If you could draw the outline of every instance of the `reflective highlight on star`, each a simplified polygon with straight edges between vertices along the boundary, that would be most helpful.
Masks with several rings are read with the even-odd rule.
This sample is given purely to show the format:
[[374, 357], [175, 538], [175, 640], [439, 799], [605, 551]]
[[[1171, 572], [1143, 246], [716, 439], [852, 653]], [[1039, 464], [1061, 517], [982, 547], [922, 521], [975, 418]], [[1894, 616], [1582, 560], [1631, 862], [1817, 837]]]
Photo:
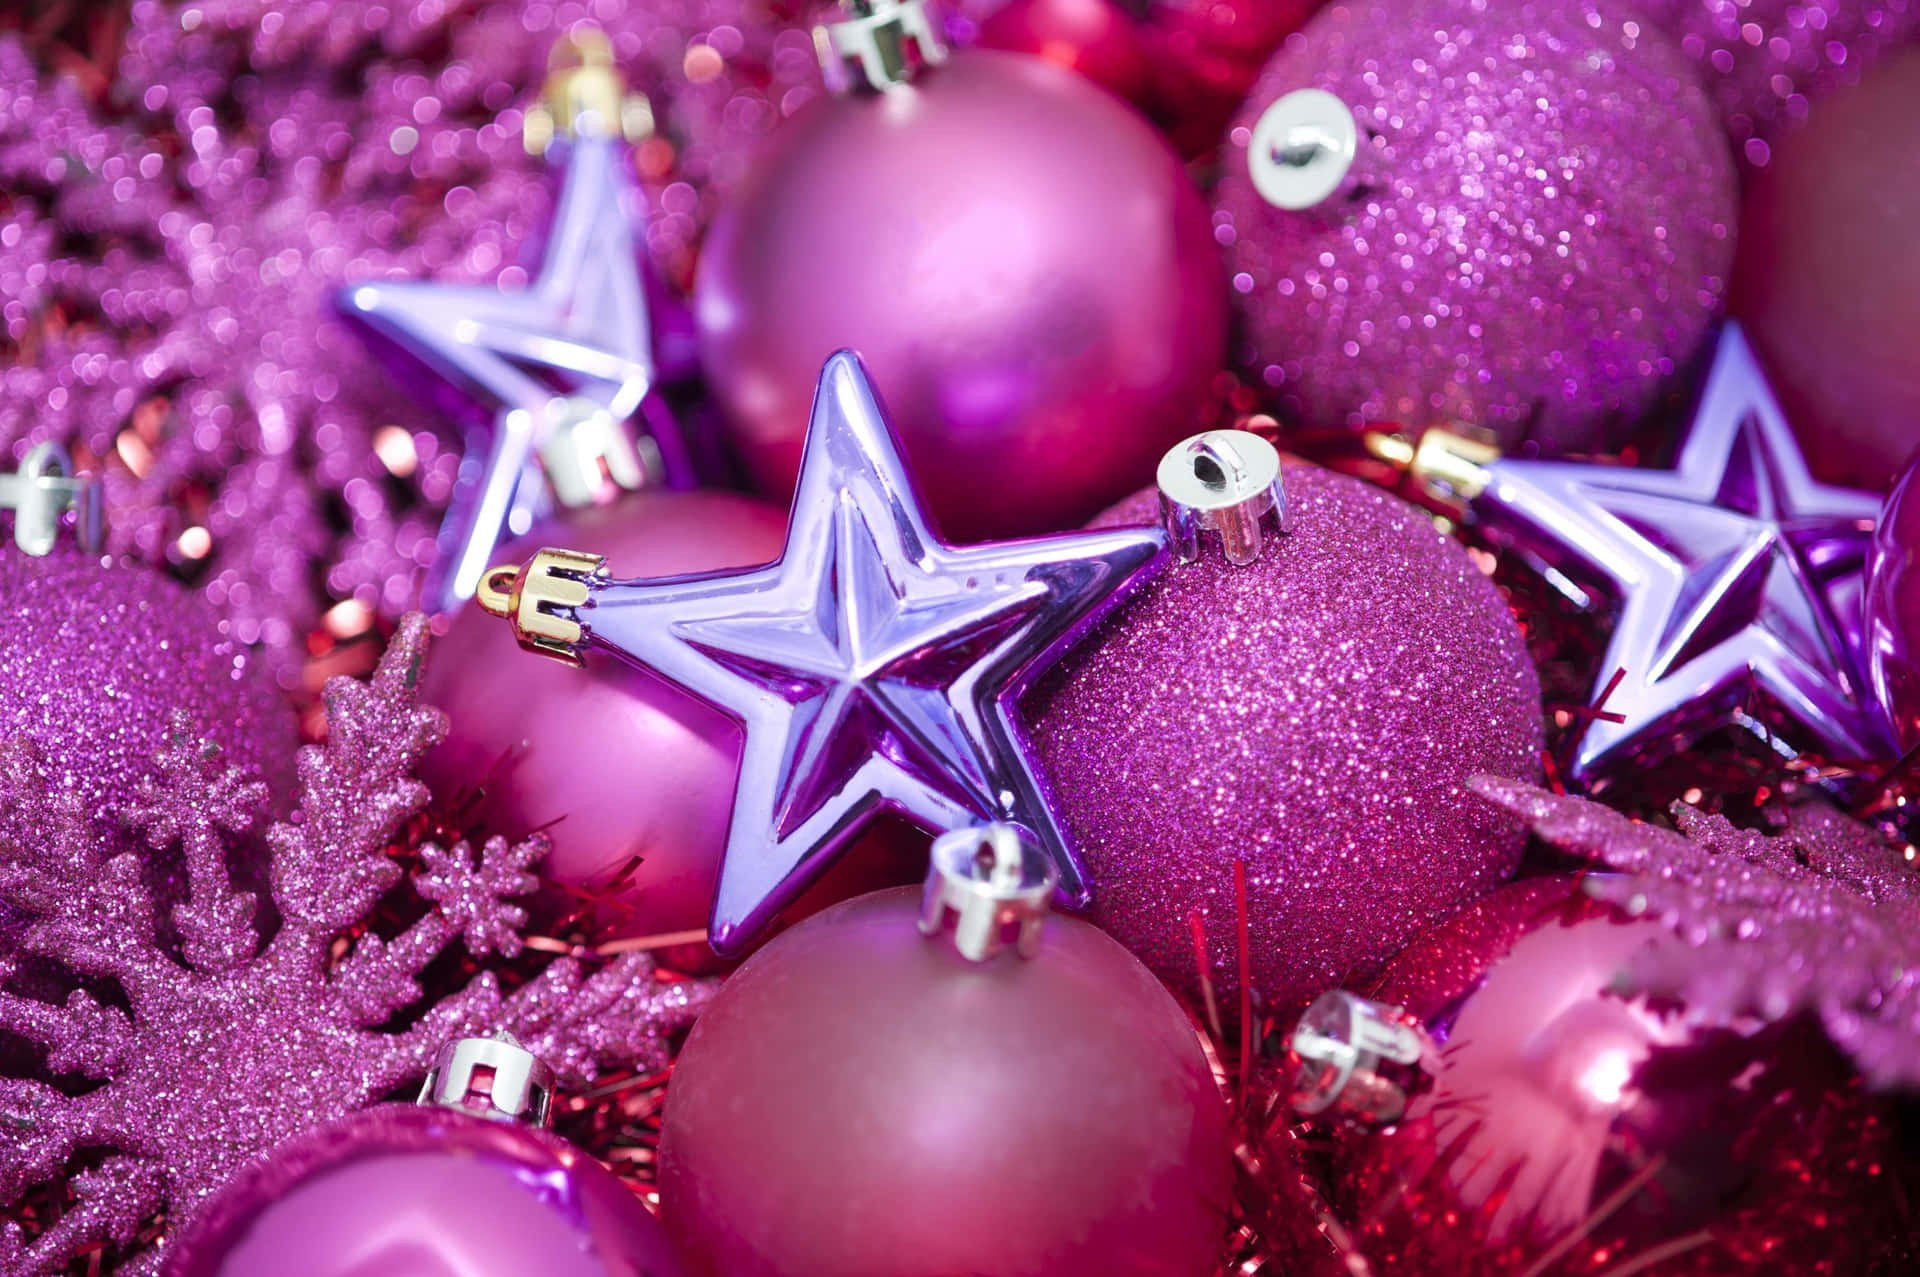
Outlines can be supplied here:
[[1880, 503], [1875, 495], [1821, 484], [1811, 477], [1788, 424], [1741, 330], [1727, 324], [1702, 397], [1673, 470], [1563, 462], [1495, 461], [1473, 514], [1498, 537], [1511, 540], [1543, 569], [1596, 585], [1619, 605], [1594, 693], [1609, 715], [1588, 721], [1568, 762], [1569, 777], [1588, 783], [1619, 762], [1654, 759], [1728, 719], [1726, 714], [1755, 688], [1775, 700], [1823, 751], [1835, 758], [1864, 762], [1891, 753], [1888, 729], [1867, 691], [1859, 661], [1863, 575]]

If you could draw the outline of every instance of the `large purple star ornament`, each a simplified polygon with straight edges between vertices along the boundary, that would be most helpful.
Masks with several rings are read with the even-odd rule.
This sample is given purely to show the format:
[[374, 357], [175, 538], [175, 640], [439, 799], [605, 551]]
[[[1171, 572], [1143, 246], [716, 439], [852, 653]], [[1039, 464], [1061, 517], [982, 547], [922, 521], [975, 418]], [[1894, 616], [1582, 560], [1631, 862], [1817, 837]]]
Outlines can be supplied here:
[[499, 540], [524, 533], [555, 507], [591, 504], [605, 493], [659, 482], [690, 487], [693, 475], [685, 443], [659, 395], [642, 253], [635, 232], [645, 216], [618, 121], [628, 100], [599, 33], [580, 33], [557, 49], [549, 91], [554, 129], [545, 153], [565, 167], [555, 215], [537, 277], [526, 290], [420, 281], [372, 281], [344, 287], [336, 303], [405, 384], [459, 425], [467, 443], [424, 594], [426, 605], [445, 611], [472, 596]]
[[645, 667], [740, 720], [746, 740], [709, 936], [716, 951], [735, 954], [820, 872], [865, 820], [882, 809], [900, 813], [933, 832], [990, 819], [1022, 824], [1059, 868], [1063, 895], [1083, 905], [1091, 893], [1033, 766], [1012, 706], [1031, 680], [1166, 555], [1160, 530], [1132, 528], [958, 547], [933, 535], [891, 429], [857, 356], [844, 350], [828, 358], [818, 382], [783, 556], [768, 566], [741, 572], [651, 580], [611, 581], [599, 557], [544, 550], [525, 566], [495, 568], [480, 585], [481, 605], [511, 620], [523, 645], [571, 661], [592, 650]]
[[1768, 695], [1831, 757], [1861, 762], [1892, 753], [1889, 731], [1865, 685], [1859, 658], [1863, 577], [1880, 500], [1871, 494], [1828, 486], [1812, 479], [1781, 410], [1737, 324], [1728, 324], [1674, 469], [1501, 459], [1488, 466], [1471, 512], [1487, 529], [1574, 593], [1594, 585], [1618, 607], [1595, 692], [1597, 713], [1579, 736], [1567, 765], [1570, 777], [1587, 782], [1626, 760], [1652, 761], [1727, 719], [1728, 711], [1756, 689]]

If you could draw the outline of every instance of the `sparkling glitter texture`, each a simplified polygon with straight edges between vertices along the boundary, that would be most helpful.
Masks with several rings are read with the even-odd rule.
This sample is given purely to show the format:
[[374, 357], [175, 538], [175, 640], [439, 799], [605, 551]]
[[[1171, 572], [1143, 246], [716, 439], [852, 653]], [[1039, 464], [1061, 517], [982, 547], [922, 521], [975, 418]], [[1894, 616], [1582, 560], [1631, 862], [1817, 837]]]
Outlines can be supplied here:
[[[1688, 63], [1663, 37], [1579, 5], [1511, 0], [1385, 0], [1329, 6], [1292, 38], [1266, 69], [1228, 135], [1214, 221], [1246, 322], [1241, 360], [1301, 424], [1325, 427], [1389, 419], [1417, 427], [1456, 419], [1493, 430], [1509, 448], [1530, 441], [1549, 453], [1603, 445], [1642, 412], [1704, 337], [1723, 296], [1737, 209], [1733, 162]], [[1361, 128], [1360, 153], [1342, 188], [1317, 207], [1292, 213], [1265, 204], [1248, 179], [1248, 146], [1258, 116], [1281, 95], [1308, 86], [1330, 91], [1352, 107]]]
[[33, 743], [50, 783], [69, 790], [103, 829], [116, 825], [150, 770], [151, 751], [168, 733], [177, 706], [187, 705], [188, 731], [219, 748], [226, 763], [268, 781], [282, 795], [292, 786], [296, 743], [295, 720], [245, 648], [222, 634], [215, 611], [170, 580], [144, 568], [108, 566], [67, 545], [40, 559], [25, 555], [9, 544], [0, 552], [0, 738]]
[[1644, 949], [1627, 966], [1619, 983], [1624, 991], [1679, 999], [1708, 1023], [1733, 1024], [1743, 1017], [1779, 1020], [1810, 1011], [1871, 1084], [1910, 1091], [1920, 1084], [1920, 875], [1911, 864], [1911, 848], [1891, 844], [1877, 832], [1812, 798], [1785, 810], [1782, 832], [1769, 837], [1677, 803], [1673, 810], [1679, 832], [1633, 821], [1589, 800], [1553, 794], [1507, 780], [1475, 778], [1474, 791], [1527, 821], [1536, 835], [1556, 847], [1623, 872], [1586, 878], [1588, 893], [1663, 924], [1669, 937]]
[[[1256, 565], [1237, 569], [1216, 558], [1170, 569], [1105, 622], [1036, 688], [1028, 703], [1035, 747], [1093, 883], [1094, 917], [1176, 989], [1195, 990], [1196, 962], [1190, 913], [1204, 916], [1213, 984], [1224, 993], [1237, 989], [1233, 860], [1246, 859], [1254, 990], [1281, 1008], [1371, 971], [1413, 933], [1501, 882], [1517, 864], [1522, 841], [1518, 827], [1483, 810], [1460, 786], [1475, 770], [1534, 776], [1542, 737], [1537, 678], [1509, 612], [1467, 555], [1409, 506], [1373, 488], [1326, 471], [1294, 466], [1285, 472], [1293, 531]], [[1101, 518], [1104, 524], [1152, 518], [1153, 498], [1143, 493]]]
[[1886, 51], [1920, 38], [1920, 5], [1911, 0], [1641, 0], [1634, 6], [1654, 26], [1671, 35], [1697, 67], [1731, 138], [1749, 164], [1766, 165], [1770, 158], [1770, 143], [1789, 127], [1805, 119], [1810, 101], [1854, 81]]
[[[27, 1276], [59, 1272], [74, 1253], [101, 1242], [125, 1243], [161, 1208], [176, 1227], [238, 1166], [284, 1138], [378, 1098], [423, 1073], [441, 1041], [505, 1026], [578, 1086], [604, 1066], [663, 1064], [665, 1032], [689, 1019], [710, 991], [699, 983], [657, 984], [648, 957], [631, 953], [590, 975], [561, 959], [508, 996], [488, 971], [451, 996], [424, 1008], [418, 976], [458, 939], [474, 957], [517, 954], [522, 913], [509, 899], [534, 887], [526, 866], [545, 849], [536, 841], [425, 849], [412, 885], [426, 909], [390, 939], [358, 928], [377, 902], [406, 875], [385, 846], [427, 797], [409, 769], [445, 729], [442, 716], [415, 703], [412, 685], [424, 650], [425, 621], [409, 619], [369, 685], [338, 678], [327, 689], [330, 741], [301, 754], [299, 816], [268, 828], [277, 929], [263, 945], [253, 925], [258, 902], [229, 879], [226, 835], [246, 827], [267, 796], [176, 724], [136, 818], [152, 846], [180, 843], [190, 882], [187, 900], [164, 918], [142, 880], [142, 856], [104, 846], [89, 834], [85, 809], [72, 792], [51, 788], [32, 750], [16, 744], [0, 754], [0, 900], [30, 917], [20, 949], [90, 980], [61, 1005], [0, 991], [0, 1027], [43, 1047], [48, 1073], [99, 1083], [76, 1096], [37, 1077], [0, 1078], [0, 1115], [13, 1133], [0, 1152], [0, 1203], [66, 1175], [75, 1201], [33, 1238], [11, 1223], [0, 1234], [0, 1271]], [[80, 1150], [105, 1150], [104, 1160], [78, 1172], [62, 1168]], [[150, 1251], [117, 1271], [152, 1273], [159, 1253]], [[384, 1027], [405, 1010], [409, 1028]]]
[[307, 630], [334, 599], [394, 612], [408, 605], [458, 462], [428, 415], [370, 369], [324, 301], [341, 282], [379, 275], [520, 284], [553, 200], [544, 169], [521, 145], [522, 110], [538, 89], [551, 42], [582, 20], [601, 24], [628, 79], [651, 97], [660, 132], [638, 148], [638, 167], [652, 213], [644, 233], [650, 255], [668, 277], [685, 282], [705, 216], [758, 138], [815, 92], [819, 73], [807, 34], [780, 0], [650, 0], [649, 4], [319, 0], [138, 1], [107, 96], [112, 123], [68, 82], [40, 81], [17, 43], [0, 37], [0, 409], [0, 453], [52, 437], [107, 465], [116, 549], [190, 574], [233, 622], [235, 636], [291, 663]]

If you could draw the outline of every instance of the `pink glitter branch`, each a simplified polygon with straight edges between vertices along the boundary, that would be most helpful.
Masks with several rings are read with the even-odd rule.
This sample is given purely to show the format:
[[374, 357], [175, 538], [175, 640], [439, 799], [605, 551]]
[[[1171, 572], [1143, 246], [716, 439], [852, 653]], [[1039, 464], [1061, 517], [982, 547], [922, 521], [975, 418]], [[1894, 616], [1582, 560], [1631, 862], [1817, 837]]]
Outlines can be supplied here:
[[[507, 1028], [547, 1054], [571, 1084], [590, 1085], [601, 1068], [659, 1070], [667, 1059], [667, 1034], [688, 1022], [712, 993], [708, 982], [661, 983], [645, 955], [626, 955], [591, 973], [563, 958], [506, 996], [489, 969], [447, 997], [423, 989], [420, 973], [459, 940], [473, 959], [519, 954], [526, 913], [514, 899], [533, 890], [539, 840], [422, 848], [412, 889], [428, 907], [400, 936], [386, 941], [364, 925], [380, 898], [406, 876], [390, 847], [428, 797], [410, 769], [444, 731], [444, 718], [415, 699], [428, 628], [409, 617], [369, 682], [336, 679], [326, 687], [329, 740], [302, 753], [298, 812], [266, 831], [279, 928], [262, 947], [252, 932], [254, 901], [230, 881], [225, 837], [251, 825], [268, 795], [179, 730], [162, 743], [135, 818], [147, 845], [160, 850], [179, 842], [188, 868], [188, 900], [176, 908], [178, 950], [158, 939], [140, 855], [102, 841], [72, 796], [49, 783], [29, 749], [0, 746], [0, 904], [28, 916], [19, 946], [78, 973], [114, 977], [128, 1010], [75, 991], [60, 1005], [0, 988], [0, 1027], [40, 1047], [51, 1072], [100, 1078], [102, 1085], [76, 1098], [33, 1078], [0, 1079], [0, 1205], [64, 1179], [73, 1203], [37, 1236], [0, 1231], [0, 1271], [27, 1277], [57, 1273], [81, 1249], [131, 1241], [159, 1211], [177, 1225], [244, 1163], [318, 1121], [368, 1105], [417, 1080], [445, 1039]], [[67, 1160], [84, 1148], [109, 1152], [99, 1167], [71, 1173]], [[117, 1269], [136, 1276], [156, 1271], [160, 1252], [148, 1250]], [[420, 1012], [402, 1033], [379, 1027], [409, 1009]], [[15, 975], [10, 963], [0, 962], [0, 986]]]
[[1900, 847], [1816, 799], [1787, 806], [1783, 831], [1773, 836], [1737, 828], [1726, 819], [1677, 804], [1672, 812], [1678, 832], [1636, 822], [1591, 800], [1555, 795], [1515, 781], [1480, 776], [1469, 783], [1476, 793], [1524, 819], [1537, 836], [1557, 848], [1617, 871], [1587, 878], [1588, 893], [1665, 924], [1671, 935], [1639, 952], [1618, 977], [1621, 990], [1683, 1000], [1691, 1013], [1715, 1024], [1750, 1017], [1775, 1020], [1812, 1012], [1871, 1085], [1908, 1090], [1920, 1085], [1920, 877]]

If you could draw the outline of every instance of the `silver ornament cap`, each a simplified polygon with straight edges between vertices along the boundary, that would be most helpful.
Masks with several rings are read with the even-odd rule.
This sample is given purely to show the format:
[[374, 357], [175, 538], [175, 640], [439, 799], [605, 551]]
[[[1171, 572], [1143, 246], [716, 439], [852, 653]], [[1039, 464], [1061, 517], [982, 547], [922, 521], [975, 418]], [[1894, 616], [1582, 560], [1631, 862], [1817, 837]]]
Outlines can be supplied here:
[[636, 440], [626, 424], [598, 402], [581, 396], [554, 397], [546, 406], [547, 428], [540, 449], [541, 462], [559, 504], [574, 509], [600, 502], [609, 486], [624, 491], [636, 491], [660, 480], [663, 470], [658, 447], [649, 437]]
[[1228, 562], [1240, 567], [1258, 560], [1270, 535], [1287, 531], [1287, 505], [1279, 454], [1271, 443], [1257, 435], [1242, 430], [1215, 430], [1191, 437], [1169, 450], [1159, 463], [1156, 475], [1162, 523], [1169, 535], [1175, 555], [1183, 562], [1193, 562], [1201, 556], [1203, 536], [1217, 539]]
[[53, 551], [68, 512], [73, 514], [72, 527], [79, 546], [88, 553], [98, 553], [104, 546], [103, 487], [97, 475], [77, 475], [69, 453], [57, 444], [45, 441], [29, 450], [17, 474], [0, 474], [0, 508], [14, 511], [14, 542], [27, 555], [41, 557]]
[[450, 1041], [441, 1048], [424, 1083], [417, 1103], [457, 1109], [502, 1122], [545, 1128], [551, 1124], [551, 1106], [557, 1080], [552, 1069], [503, 1029], [487, 1037], [468, 1037]]
[[922, 69], [946, 61], [947, 49], [931, 19], [924, 0], [840, 0], [848, 18], [814, 28], [814, 41], [829, 88], [838, 95], [863, 89], [885, 91], [909, 85]]
[[1256, 190], [1269, 204], [1284, 210], [1297, 211], [1321, 204], [1338, 190], [1357, 159], [1358, 130], [1351, 108], [1341, 98], [1325, 90], [1309, 88], [1289, 92], [1270, 104], [1256, 122], [1248, 147], [1249, 176]]
[[1432, 1039], [1400, 1010], [1345, 991], [1334, 991], [1320, 996], [1303, 1014], [1292, 1035], [1289, 1046], [1296, 1062], [1296, 1079], [1290, 1102], [1295, 1111], [1308, 1116], [1334, 1111], [1370, 1124], [1392, 1123], [1404, 1114], [1412, 1071], [1434, 1057]]
[[941, 935], [952, 921], [952, 942], [962, 956], [973, 962], [986, 962], [1012, 943], [1022, 959], [1035, 956], [1059, 876], [1055, 866], [1017, 826], [997, 822], [947, 832], [932, 843], [919, 928], [928, 937]]

